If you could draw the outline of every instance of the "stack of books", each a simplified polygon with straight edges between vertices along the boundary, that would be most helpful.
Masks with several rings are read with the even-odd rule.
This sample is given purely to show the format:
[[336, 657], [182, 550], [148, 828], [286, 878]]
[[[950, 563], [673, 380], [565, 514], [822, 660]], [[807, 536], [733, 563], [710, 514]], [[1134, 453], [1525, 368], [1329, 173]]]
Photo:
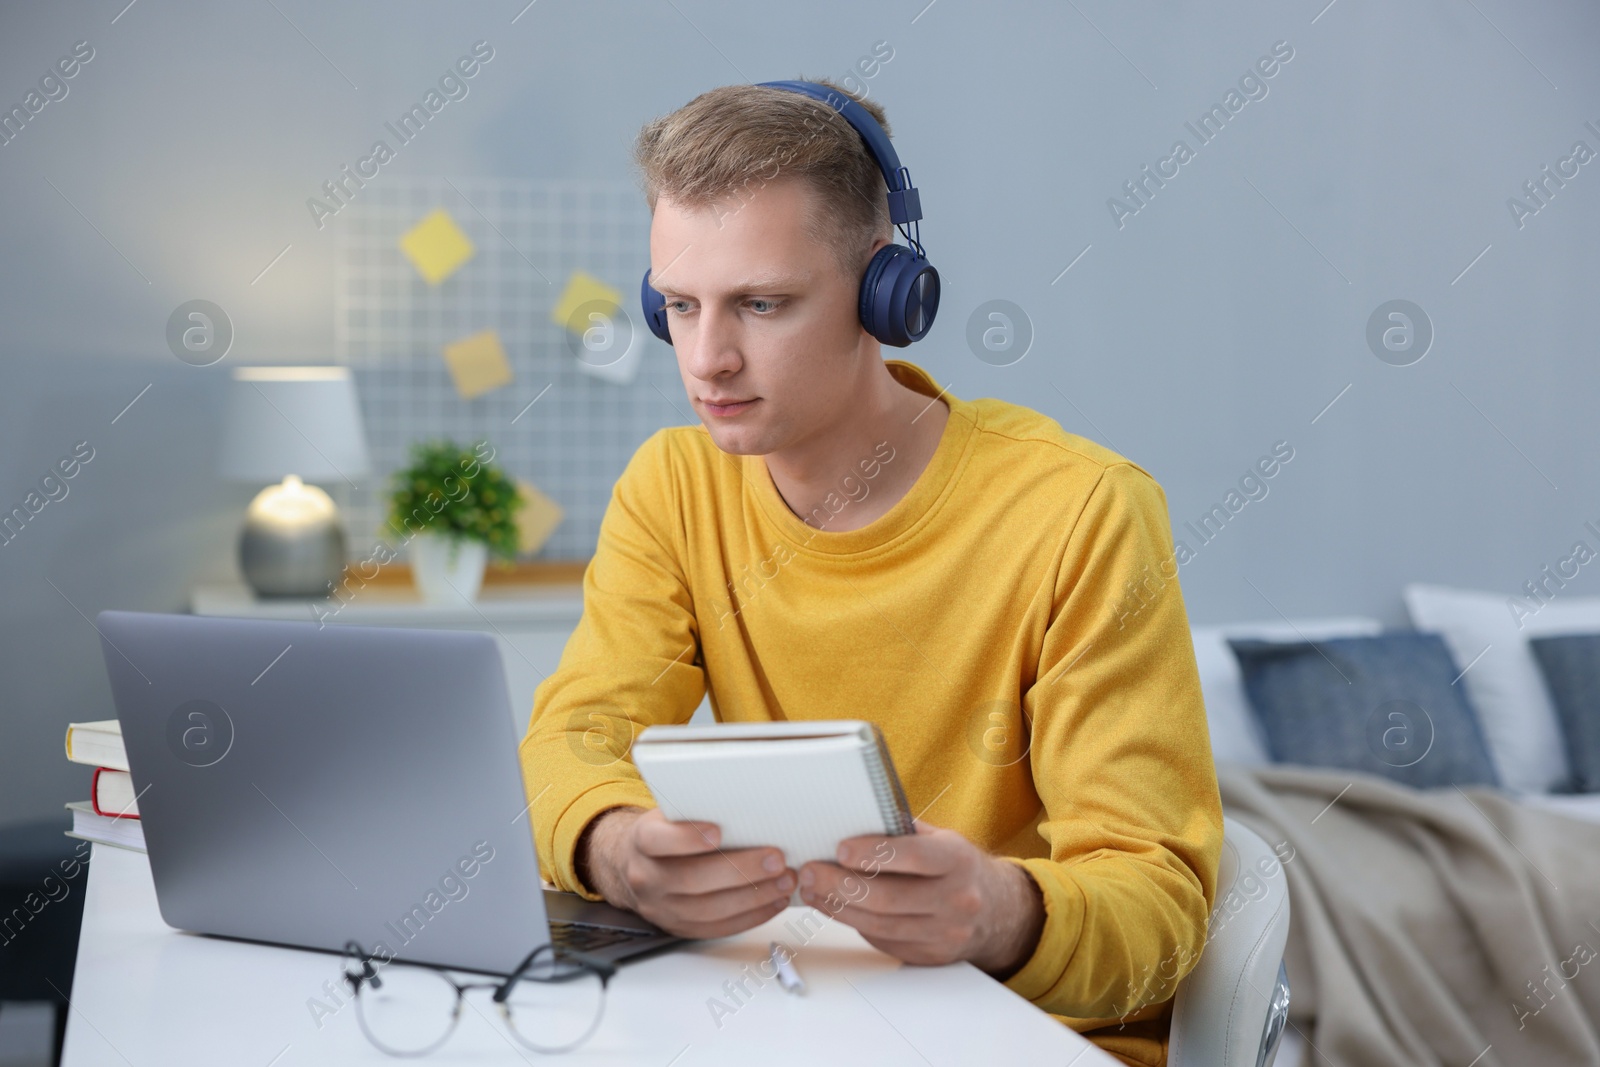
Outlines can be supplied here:
[[113, 719], [69, 724], [65, 740], [67, 757], [70, 761], [95, 767], [90, 800], [69, 802], [66, 806], [73, 812], [73, 827], [68, 836], [143, 852], [147, 851], [119, 721]]

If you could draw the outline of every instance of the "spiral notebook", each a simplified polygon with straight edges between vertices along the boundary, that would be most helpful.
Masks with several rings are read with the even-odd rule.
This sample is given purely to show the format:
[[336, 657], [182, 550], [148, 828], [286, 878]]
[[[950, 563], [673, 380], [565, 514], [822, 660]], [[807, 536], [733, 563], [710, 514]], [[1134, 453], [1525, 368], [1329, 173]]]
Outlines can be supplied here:
[[722, 849], [772, 845], [782, 850], [791, 869], [811, 860], [834, 861], [838, 844], [848, 837], [875, 834], [895, 836], [913, 833], [913, 818], [881, 732], [870, 721], [824, 720], [647, 727], [633, 743], [632, 758], [666, 818], [676, 821], [709, 821], [720, 826]]

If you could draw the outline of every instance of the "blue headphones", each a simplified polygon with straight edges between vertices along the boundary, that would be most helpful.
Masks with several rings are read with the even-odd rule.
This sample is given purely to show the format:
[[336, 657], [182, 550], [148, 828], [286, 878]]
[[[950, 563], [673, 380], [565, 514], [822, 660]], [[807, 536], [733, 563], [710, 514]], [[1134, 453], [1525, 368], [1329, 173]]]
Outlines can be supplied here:
[[[889, 244], [879, 249], [868, 264], [860, 286], [858, 312], [863, 327], [883, 344], [902, 348], [925, 337], [934, 320], [940, 296], [939, 274], [930, 264], [920, 242], [920, 227], [914, 226], [922, 216], [919, 191], [910, 184], [909, 171], [901, 166], [897, 155], [882, 127], [861, 104], [821, 84], [799, 81], [773, 81], [759, 84], [806, 95], [831, 106], [860, 134], [887, 182], [890, 218], [911, 245]], [[647, 268], [641, 283], [641, 300], [645, 319], [654, 335], [671, 345], [664, 297], [650, 285], [650, 272]], [[913, 223], [915, 233], [908, 233], [904, 226]]]

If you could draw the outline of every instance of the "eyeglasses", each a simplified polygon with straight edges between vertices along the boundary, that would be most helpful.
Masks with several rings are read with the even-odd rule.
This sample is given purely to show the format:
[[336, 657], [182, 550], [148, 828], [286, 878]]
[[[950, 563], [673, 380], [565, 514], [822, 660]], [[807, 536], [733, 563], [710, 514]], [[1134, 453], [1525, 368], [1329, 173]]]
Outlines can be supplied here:
[[386, 1055], [420, 1057], [439, 1049], [455, 1030], [468, 989], [493, 989], [492, 999], [512, 1037], [529, 1050], [547, 1054], [567, 1052], [578, 1047], [594, 1033], [602, 1018], [606, 985], [617, 969], [609, 963], [572, 950], [558, 951], [548, 944], [535, 948], [503, 982], [457, 983], [440, 967], [372, 956], [353, 940], [345, 943], [345, 979], [354, 996], [358, 1020], [369, 1041]]

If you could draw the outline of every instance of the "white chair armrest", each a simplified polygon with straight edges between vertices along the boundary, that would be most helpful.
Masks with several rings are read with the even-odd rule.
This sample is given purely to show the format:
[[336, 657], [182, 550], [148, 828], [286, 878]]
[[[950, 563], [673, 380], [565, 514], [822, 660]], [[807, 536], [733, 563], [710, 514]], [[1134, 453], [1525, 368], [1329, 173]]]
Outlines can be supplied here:
[[1200, 960], [1181, 985], [1175, 998], [1168, 1057], [1169, 1067], [1262, 1067], [1272, 1062], [1287, 1013], [1288, 990], [1281, 966], [1288, 935], [1290, 909], [1286, 875], [1278, 856], [1257, 833], [1226, 816], [1216, 899]]

